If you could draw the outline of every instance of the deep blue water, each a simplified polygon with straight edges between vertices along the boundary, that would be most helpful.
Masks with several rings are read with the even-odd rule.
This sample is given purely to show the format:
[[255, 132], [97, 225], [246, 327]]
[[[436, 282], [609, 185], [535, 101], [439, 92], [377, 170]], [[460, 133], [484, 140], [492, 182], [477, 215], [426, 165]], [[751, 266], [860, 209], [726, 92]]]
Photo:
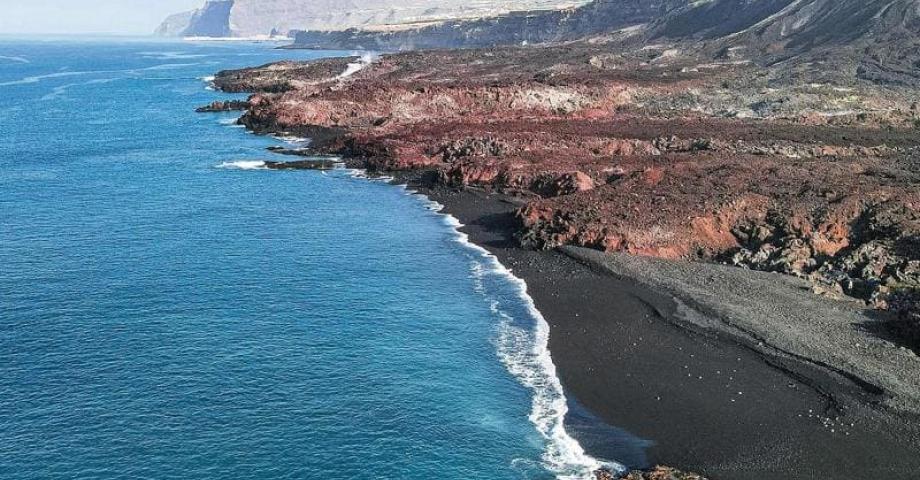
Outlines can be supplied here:
[[269, 45], [176, 43], [118, 40], [25, 41], [0, 38], [0, 479], [140, 478], [161, 479], [241, 478], [264, 479], [496, 479], [584, 477], [593, 465], [561, 428], [565, 403], [545, 349], [545, 328], [517, 282], [486, 254], [466, 244], [449, 219], [424, 200], [388, 183], [359, 178], [352, 172], [275, 172], [234, 168], [270, 157], [265, 148], [281, 140], [254, 136], [230, 125], [233, 115], [195, 115], [194, 107], [227, 96], [206, 90], [203, 78], [218, 70], [332, 53], [272, 50]]

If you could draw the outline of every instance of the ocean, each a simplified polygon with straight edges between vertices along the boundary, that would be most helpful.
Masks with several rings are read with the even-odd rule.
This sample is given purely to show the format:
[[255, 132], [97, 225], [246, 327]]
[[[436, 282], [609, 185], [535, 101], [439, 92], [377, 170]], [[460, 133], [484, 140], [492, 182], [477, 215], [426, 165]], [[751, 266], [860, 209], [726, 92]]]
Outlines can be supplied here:
[[270, 146], [304, 141], [255, 136], [232, 124], [237, 114], [195, 114], [194, 107], [233, 97], [207, 89], [207, 77], [222, 69], [343, 53], [275, 50], [271, 44], [174, 42], [118, 38], [0, 39], [0, 447], [0, 479], [216, 479], [522, 479], [589, 478], [597, 465], [563, 429], [566, 402], [546, 347], [547, 327], [525, 292], [526, 287], [483, 250], [468, 243], [454, 219], [439, 213], [439, 206], [398, 186], [342, 168], [331, 171], [270, 171], [259, 168]]

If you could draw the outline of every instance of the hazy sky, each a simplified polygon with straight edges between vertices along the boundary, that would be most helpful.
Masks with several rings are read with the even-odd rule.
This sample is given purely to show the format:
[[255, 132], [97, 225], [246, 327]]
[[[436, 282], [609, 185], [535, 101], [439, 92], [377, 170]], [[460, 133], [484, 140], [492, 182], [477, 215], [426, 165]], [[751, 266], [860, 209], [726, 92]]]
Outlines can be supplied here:
[[106, 33], [133, 34], [150, 34], [167, 15], [196, 8], [204, 4], [204, 0], [0, 0], [0, 34], [13, 33]]

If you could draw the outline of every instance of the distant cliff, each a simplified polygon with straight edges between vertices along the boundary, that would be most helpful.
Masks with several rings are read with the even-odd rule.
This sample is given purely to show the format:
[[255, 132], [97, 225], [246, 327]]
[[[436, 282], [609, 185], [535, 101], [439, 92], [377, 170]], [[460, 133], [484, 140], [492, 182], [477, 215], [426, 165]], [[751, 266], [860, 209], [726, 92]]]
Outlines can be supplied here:
[[386, 50], [405, 50], [425, 48], [476, 47], [583, 40], [594, 36], [649, 41], [662, 38], [689, 38], [709, 40], [740, 33], [805, 0], [597, 0], [581, 7], [563, 11], [543, 12], [524, 12], [481, 20], [448, 22], [409, 30], [382, 32], [353, 29], [342, 32], [298, 31], [296, 45], [313, 48], [372, 48]]
[[582, 7], [554, 11], [516, 12], [505, 15], [468, 21], [449, 21], [417, 28], [383, 32], [355, 29], [334, 32], [304, 31], [295, 33], [295, 44], [300, 47], [313, 48], [374, 49], [387, 51], [442, 48], [470, 48], [531, 43], [543, 43], [573, 40], [616, 31], [621, 28], [649, 23], [661, 18], [678, 7], [686, 4], [688, 0], [598, 0]]
[[155, 35], [176, 37], [185, 36], [226, 37], [231, 36], [230, 19], [231, 13], [235, 3], [234, 0], [208, 0], [201, 9], [170, 15], [155, 31]]
[[206, 2], [205, 6], [194, 13], [191, 19], [189, 28], [184, 35], [215, 37], [229, 37], [232, 33], [230, 26], [230, 17], [235, 4], [235, 0], [211, 0]]
[[207, 2], [203, 9], [169, 17], [157, 31], [158, 34], [170, 36], [226, 36], [245, 37], [267, 35], [275, 33], [285, 34], [293, 30], [327, 31], [353, 28], [370, 29], [405, 28], [409, 26], [461, 19], [475, 19], [498, 16], [514, 11], [535, 10], [544, 11], [584, 5], [588, 0], [460, 0], [225, 0]]
[[192, 19], [196, 12], [195, 10], [175, 14], [170, 16], [156, 29], [155, 34], [158, 36], [173, 37], [183, 36], [189, 28]]
[[303, 31], [295, 33], [295, 46], [307, 48], [342, 49], [370, 49], [388, 51], [441, 48], [469, 48], [585, 40], [609, 44], [610, 48], [639, 47], [661, 43], [670, 44], [684, 53], [692, 52], [720, 60], [743, 61], [748, 60], [768, 66], [791, 59], [834, 62], [853, 76], [886, 83], [920, 84], [920, 0], [596, 0], [586, 6], [562, 11], [518, 13], [470, 21], [450, 21], [408, 30], [390, 31], [349, 30], [334, 32]]

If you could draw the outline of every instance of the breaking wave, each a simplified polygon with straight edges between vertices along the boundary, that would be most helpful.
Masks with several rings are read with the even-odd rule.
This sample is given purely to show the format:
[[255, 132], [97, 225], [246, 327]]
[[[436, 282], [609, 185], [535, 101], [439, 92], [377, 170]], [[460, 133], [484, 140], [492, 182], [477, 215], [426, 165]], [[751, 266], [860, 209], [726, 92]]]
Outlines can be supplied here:
[[205, 83], [205, 90], [212, 91], [216, 91], [216, 88], [214, 84], [216, 77], [212, 75], [212, 76], [197, 77], [199, 78], [197, 79]]
[[227, 126], [235, 128], [245, 128], [245, 125], [239, 124], [239, 117], [232, 117], [228, 118], [221, 119], [217, 122], [221, 125]]
[[[474, 289], [488, 301], [491, 311], [498, 321], [495, 343], [499, 358], [514, 377], [533, 393], [532, 407], [529, 419], [545, 442], [542, 465], [560, 480], [593, 480], [598, 469], [622, 472], [626, 467], [616, 463], [602, 461], [589, 456], [577, 441], [566, 431], [564, 423], [568, 408], [563, 388], [549, 351], [549, 326], [529, 295], [525, 281], [515, 276], [491, 253], [470, 241], [468, 235], [459, 230], [464, 225], [453, 216], [443, 212], [445, 207], [420, 195], [426, 203], [427, 209], [442, 214], [446, 224], [454, 231], [456, 241], [472, 253], [471, 274], [474, 280]], [[492, 294], [510, 288], [515, 301], [505, 305]]]
[[262, 170], [267, 169], [266, 165], [264, 161], [244, 160], [224, 162], [217, 166], [217, 168], [227, 169], [246, 170]]
[[[446, 222], [456, 231], [456, 240], [467, 248], [479, 254], [480, 258], [473, 261], [471, 267], [477, 289], [489, 300], [491, 312], [499, 319], [498, 334], [495, 341], [499, 357], [506, 367], [522, 384], [533, 392], [532, 409], [529, 418], [546, 442], [546, 449], [543, 456], [544, 466], [560, 479], [570, 480], [581, 479], [594, 479], [597, 469], [623, 470], [623, 466], [602, 462], [586, 454], [582, 447], [565, 429], [564, 420], [569, 407], [548, 348], [549, 326], [527, 292], [527, 283], [512, 274], [496, 257], [481, 247], [470, 242], [467, 235], [458, 230], [463, 226], [454, 216], [446, 215]], [[509, 284], [524, 308], [515, 308], [511, 305], [504, 305], [498, 300], [490, 296], [486, 284], [491, 279]]]
[[274, 138], [287, 144], [293, 146], [299, 147], [303, 147], [307, 146], [311, 143], [311, 139], [306, 137], [301, 137], [289, 135], [275, 135]]

